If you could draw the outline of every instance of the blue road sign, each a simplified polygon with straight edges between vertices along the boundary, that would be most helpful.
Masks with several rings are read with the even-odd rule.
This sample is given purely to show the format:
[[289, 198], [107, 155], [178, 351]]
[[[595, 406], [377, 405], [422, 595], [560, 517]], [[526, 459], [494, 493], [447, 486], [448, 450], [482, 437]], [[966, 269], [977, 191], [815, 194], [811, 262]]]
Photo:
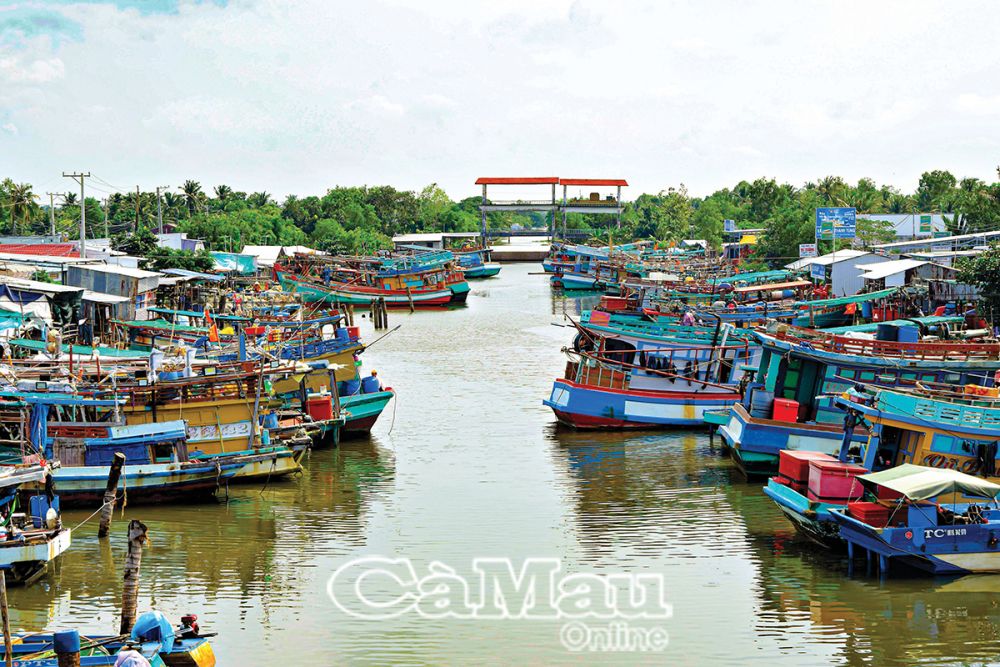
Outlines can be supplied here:
[[821, 264], [810, 264], [810, 277], [814, 279], [825, 280], [826, 276], [826, 266]]
[[816, 208], [816, 238], [822, 240], [856, 238], [856, 209], [852, 207], [833, 207], [831, 208]]

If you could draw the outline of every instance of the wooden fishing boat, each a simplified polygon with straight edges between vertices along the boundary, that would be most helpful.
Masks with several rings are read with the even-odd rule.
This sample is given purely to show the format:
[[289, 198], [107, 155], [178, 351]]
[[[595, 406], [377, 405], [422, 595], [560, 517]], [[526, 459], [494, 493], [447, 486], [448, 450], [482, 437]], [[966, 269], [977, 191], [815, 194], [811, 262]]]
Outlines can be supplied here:
[[853, 502], [843, 509], [832, 509], [831, 515], [839, 526], [841, 536], [847, 543], [849, 559], [863, 551], [869, 560], [875, 555], [882, 577], [889, 573], [891, 563], [900, 563], [932, 575], [945, 575], [1000, 572], [1000, 508], [997, 503], [1000, 485], [956, 470], [904, 464], [887, 470], [858, 476], [860, 484], [876, 493], [884, 489], [894, 492], [899, 498], [888, 503]]
[[368, 435], [388, 403], [396, 395], [391, 388], [386, 390], [340, 396], [340, 401], [345, 420], [343, 431], [345, 437]]
[[[777, 471], [779, 451], [786, 448], [819, 451], [837, 455], [843, 435], [844, 412], [835, 403], [835, 396], [859, 382], [888, 387], [914, 382], [947, 382], [993, 386], [995, 372], [1000, 369], [1000, 343], [924, 342], [902, 343], [890, 341], [871, 340], [787, 327], [776, 327], [754, 333], [763, 351], [754, 380], [748, 384], [742, 402], [731, 407], [729, 420], [719, 431], [738, 466], [746, 475], [773, 475]], [[860, 425], [851, 436], [858, 442], [868, 438], [867, 431]]]
[[453, 294], [446, 284], [428, 287], [410, 286], [402, 279], [384, 281], [381, 286], [348, 282], [325, 284], [314, 282], [302, 277], [279, 271], [278, 278], [283, 288], [300, 296], [308, 303], [320, 302], [362, 305], [371, 305], [376, 299], [383, 299], [387, 307], [395, 308], [442, 307], [452, 303]]
[[958, 470], [998, 482], [996, 444], [1000, 439], [1000, 402], [997, 388], [967, 387], [944, 385], [928, 386], [918, 383], [913, 389], [897, 389], [853, 387], [836, 398], [836, 403], [847, 415], [846, 429], [861, 421], [869, 424], [870, 436], [859, 444], [843, 437], [837, 458], [815, 452], [781, 451], [779, 477], [771, 478], [764, 490], [802, 533], [829, 546], [841, 542], [838, 527], [830, 511], [847, 506], [848, 496], [833, 499], [808, 496], [801, 482], [796, 486], [793, 474], [786, 473], [784, 469], [796, 469], [794, 460], [823, 459], [843, 462], [845, 478], [909, 463]]
[[501, 269], [501, 264], [489, 262], [487, 258], [489, 250], [481, 249], [467, 251], [453, 251], [466, 278], [473, 279], [479, 279], [491, 277], [498, 275]]
[[744, 365], [757, 351], [745, 345], [723, 346], [686, 346], [638, 341], [638, 345], [603, 337], [597, 343], [596, 351], [566, 351], [569, 358], [564, 377], [555, 381], [549, 398], [542, 403], [551, 408], [561, 423], [577, 428], [626, 429], [644, 429], [677, 426], [694, 426], [702, 423], [703, 411], [731, 405], [740, 400], [740, 380]]
[[130, 505], [209, 499], [248, 463], [246, 455], [234, 455], [195, 460], [188, 458], [185, 421], [175, 421], [133, 426], [107, 426], [100, 423], [64, 423], [50, 422], [48, 431], [52, 439], [49, 457], [60, 463], [51, 473], [65, 507], [96, 507], [102, 503], [112, 461], [116, 452], [122, 452], [127, 459], [122, 471]]
[[[215, 667], [216, 659], [208, 635], [201, 635], [197, 625], [197, 616], [186, 615], [179, 626], [173, 627], [162, 613], [153, 610], [139, 616], [131, 633], [123, 635], [92, 635], [82, 636], [73, 631], [57, 633], [15, 633], [12, 638], [12, 663], [21, 667], [54, 667], [65, 664], [57, 657], [57, 653], [79, 653], [79, 664], [83, 667], [109, 667], [115, 665], [122, 653], [133, 651], [141, 655], [154, 667]], [[7, 658], [4, 646], [0, 642], [0, 657]]]
[[[71, 543], [71, 529], [62, 526], [59, 514], [59, 497], [54, 494], [47, 464], [31, 463], [14, 466], [0, 466], [0, 510], [7, 519], [0, 529], [0, 567], [5, 571], [7, 583], [18, 584], [30, 582], [42, 573], [48, 564], [68, 549]], [[26, 493], [23, 488], [34, 485], [41, 489], [41, 493]], [[19, 511], [19, 500], [27, 501], [28, 512]]]

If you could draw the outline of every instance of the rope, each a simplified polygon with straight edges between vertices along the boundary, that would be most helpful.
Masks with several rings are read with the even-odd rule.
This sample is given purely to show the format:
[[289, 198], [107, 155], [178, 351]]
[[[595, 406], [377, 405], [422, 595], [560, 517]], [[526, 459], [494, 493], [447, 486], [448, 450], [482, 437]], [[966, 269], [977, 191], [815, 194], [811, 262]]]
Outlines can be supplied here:
[[388, 434], [391, 434], [394, 426], [396, 412], [396, 408], [398, 403], [398, 395], [394, 394], [393, 399], [393, 409], [392, 418], [389, 431], [388, 429]]

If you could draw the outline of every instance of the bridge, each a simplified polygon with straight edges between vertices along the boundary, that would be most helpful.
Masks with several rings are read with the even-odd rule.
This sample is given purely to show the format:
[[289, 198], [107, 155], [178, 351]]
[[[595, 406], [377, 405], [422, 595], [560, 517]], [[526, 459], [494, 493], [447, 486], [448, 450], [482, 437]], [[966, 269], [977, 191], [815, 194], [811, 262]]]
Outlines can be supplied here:
[[[622, 203], [621, 198], [621, 188], [629, 184], [623, 179], [588, 179], [549, 177], [479, 177], [475, 183], [482, 186], [481, 217], [481, 235], [483, 240], [505, 236], [512, 237], [522, 235], [515, 233], [501, 233], [487, 229], [487, 213], [500, 211], [543, 212], [549, 220], [547, 237], [553, 238], [558, 235], [564, 238], [587, 238], [591, 234], [582, 232], [571, 232], [567, 228], [567, 213], [611, 214], [616, 216], [617, 226], [621, 226]], [[488, 196], [489, 185], [498, 186], [522, 186], [551, 188], [547, 198], [535, 197], [509, 200], [491, 200]], [[602, 198], [599, 192], [589, 192], [588, 196], [569, 197], [568, 187], [593, 188], [615, 188], [615, 194], [608, 194]], [[558, 234], [556, 218], [559, 212], [562, 218], [562, 233]], [[557, 198], [557, 185], [563, 188], [561, 202]], [[526, 235], [538, 235], [526, 229]]]

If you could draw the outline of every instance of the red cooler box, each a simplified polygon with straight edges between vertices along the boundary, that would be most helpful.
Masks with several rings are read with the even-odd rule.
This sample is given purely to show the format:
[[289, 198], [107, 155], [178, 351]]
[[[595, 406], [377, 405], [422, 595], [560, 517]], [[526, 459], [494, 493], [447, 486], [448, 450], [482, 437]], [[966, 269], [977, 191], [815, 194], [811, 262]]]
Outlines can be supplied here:
[[794, 423], [798, 421], [799, 403], [793, 400], [781, 398], [775, 398], [773, 402], [773, 410], [772, 417], [774, 420], [789, 423]]
[[814, 460], [837, 461], [835, 457], [821, 452], [790, 450], [780, 450], [779, 457], [779, 463], [778, 480], [801, 493], [805, 493], [808, 485], [810, 462]]
[[908, 517], [908, 506], [897, 507], [886, 507], [878, 503], [870, 502], [849, 502], [848, 507], [848, 512], [851, 517], [877, 528], [883, 528], [887, 526], [891, 516], [893, 525], [905, 524]]
[[808, 488], [807, 496], [809, 500], [831, 503], [838, 503], [842, 504], [852, 500], [859, 500], [863, 495], [863, 486], [854, 478], [868, 472], [864, 467], [838, 461], [812, 460], [810, 464]]

